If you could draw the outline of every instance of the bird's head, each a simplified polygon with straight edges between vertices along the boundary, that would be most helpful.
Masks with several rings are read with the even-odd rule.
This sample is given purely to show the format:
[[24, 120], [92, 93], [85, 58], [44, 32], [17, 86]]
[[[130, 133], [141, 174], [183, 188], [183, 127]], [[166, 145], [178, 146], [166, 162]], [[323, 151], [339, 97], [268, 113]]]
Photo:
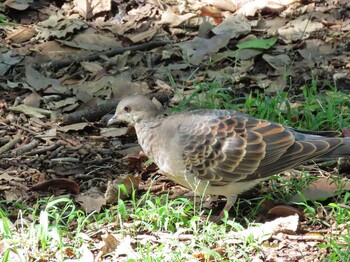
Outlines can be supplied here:
[[144, 96], [140, 95], [132, 95], [134, 96], [129, 96], [122, 99], [119, 103], [116, 109], [114, 116], [109, 120], [107, 126], [117, 122], [126, 122], [133, 125], [143, 120], [149, 119], [158, 115], [159, 111], [153, 102], [148, 98]]

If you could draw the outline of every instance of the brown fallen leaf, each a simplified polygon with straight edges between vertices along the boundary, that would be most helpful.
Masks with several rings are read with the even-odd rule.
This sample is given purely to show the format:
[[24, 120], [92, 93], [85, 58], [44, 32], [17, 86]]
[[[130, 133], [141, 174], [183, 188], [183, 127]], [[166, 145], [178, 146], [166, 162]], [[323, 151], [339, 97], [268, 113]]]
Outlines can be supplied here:
[[74, 181], [70, 179], [61, 178], [59, 179], [53, 179], [46, 181], [42, 183], [37, 184], [31, 187], [30, 190], [35, 191], [48, 191], [51, 189], [64, 189], [74, 194], [79, 194], [80, 189], [78, 184]]
[[102, 257], [103, 256], [109, 253], [114, 251], [117, 248], [121, 241], [115, 237], [112, 234], [108, 233], [104, 234], [106, 235], [102, 235], [102, 239], [104, 243], [101, 249], [96, 257], [95, 261], [101, 261]]
[[51, 115], [51, 112], [52, 111], [39, 108], [27, 106], [23, 104], [20, 105], [12, 107], [9, 108], [9, 110], [16, 112], [24, 113], [24, 114], [31, 117], [44, 118], [45, 118]]
[[92, 187], [92, 188], [76, 197], [76, 201], [89, 213], [90, 212], [95, 211], [99, 212], [102, 206], [106, 205], [106, 200], [101, 191], [95, 187]]
[[223, 20], [223, 16], [220, 10], [217, 8], [213, 6], [205, 6], [200, 9], [200, 14], [203, 16], [207, 16], [212, 17], [217, 25], [221, 23]]
[[112, 181], [108, 181], [107, 189], [105, 193], [106, 203], [111, 204], [117, 202], [118, 199], [122, 199], [122, 200], [126, 199], [131, 196], [133, 190], [138, 190], [141, 179], [141, 175], [137, 174], [138, 175], [128, 174], [126, 175], [118, 178]]
[[3, 172], [5, 173], [0, 174], [0, 180], [10, 181], [14, 180], [15, 181], [24, 181], [24, 179], [22, 178], [17, 178], [19, 177], [9, 175], [7, 172]]
[[[201, 251], [203, 252], [195, 253], [194, 252], [193, 256], [198, 259], [202, 262], [207, 261], [213, 261], [214, 259], [214, 257], [207, 252], [209, 251]], [[210, 250], [213, 251], [221, 255], [226, 251], [226, 247], [224, 246], [220, 246], [212, 249]]]
[[26, 96], [23, 100], [23, 104], [27, 105], [25, 106], [36, 107], [40, 107], [42, 97], [38, 93], [34, 91], [35, 92], [33, 92], [26, 94]]
[[73, 131], [82, 130], [89, 125], [88, 123], [84, 122], [80, 123], [79, 123], [63, 126], [59, 127], [58, 130], [64, 132]]
[[14, 31], [13, 31], [7, 35], [6, 40], [6, 41], [10, 41], [14, 43], [21, 43], [25, 42], [29, 40], [36, 35], [35, 28], [35, 27], [31, 25], [32, 26], [27, 26], [14, 29]]
[[[148, 157], [142, 152], [144, 151], [139, 151], [137, 154], [137, 155], [132, 154], [132, 152], [123, 158], [123, 160], [127, 161], [129, 161], [125, 164], [126, 168], [136, 170], [136, 172], [141, 172], [145, 171], [145, 161], [147, 161]], [[137, 148], [136, 149], [137, 151]]]
[[[350, 190], [350, 181], [349, 179], [345, 179], [341, 182], [343, 183], [335, 182], [334, 180], [327, 178], [324, 177], [317, 180], [313, 182], [307, 187], [302, 190], [301, 191], [302, 195], [307, 199], [305, 200], [324, 200], [330, 197], [335, 196], [339, 193], [339, 190], [345, 191]], [[298, 202], [302, 201], [301, 197], [297, 194], [292, 197], [292, 199], [288, 202], [291, 203]]]
[[[89, 249], [86, 244], [83, 244], [79, 249], [79, 251], [81, 255], [79, 259], [67, 259], [63, 261], [67, 262], [94, 262], [94, 256], [93, 254]], [[71, 251], [66, 249], [64, 251], [66, 255], [71, 257], [75, 255], [74, 252]], [[71, 253], [73, 254], [68, 254]]]
[[270, 209], [267, 214], [272, 217], [276, 218], [281, 217], [286, 217], [291, 216], [296, 214], [299, 215], [300, 219], [303, 220], [304, 220], [304, 213], [299, 210], [299, 209], [286, 205], [279, 205]]
[[9, 190], [5, 191], [5, 197], [6, 201], [10, 202], [14, 201], [18, 201], [19, 199], [23, 197], [27, 197], [28, 196], [25, 189], [24, 188], [20, 188], [13, 185], [11, 185], [11, 188]]
[[100, 130], [101, 136], [108, 137], [116, 137], [125, 136], [127, 134], [128, 128], [126, 127], [114, 128], [116, 127], [111, 127], [107, 128], [101, 128]]

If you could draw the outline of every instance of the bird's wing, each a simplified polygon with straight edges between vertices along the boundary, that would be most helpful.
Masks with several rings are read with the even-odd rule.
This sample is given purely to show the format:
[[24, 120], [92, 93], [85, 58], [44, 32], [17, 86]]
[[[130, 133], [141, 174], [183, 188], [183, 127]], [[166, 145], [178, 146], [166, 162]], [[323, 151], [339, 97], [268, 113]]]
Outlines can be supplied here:
[[295, 136], [292, 130], [280, 124], [258, 119], [239, 113], [227, 110], [197, 110], [182, 115], [183, 120], [178, 129], [179, 133], [180, 143], [183, 148], [183, 158], [187, 169], [197, 177], [203, 180], [208, 181], [213, 185], [223, 185], [235, 181], [247, 181], [270, 176], [277, 173], [300, 164], [305, 161], [327, 152], [341, 143], [341, 139], [332, 138], [308, 141], [295, 141]]

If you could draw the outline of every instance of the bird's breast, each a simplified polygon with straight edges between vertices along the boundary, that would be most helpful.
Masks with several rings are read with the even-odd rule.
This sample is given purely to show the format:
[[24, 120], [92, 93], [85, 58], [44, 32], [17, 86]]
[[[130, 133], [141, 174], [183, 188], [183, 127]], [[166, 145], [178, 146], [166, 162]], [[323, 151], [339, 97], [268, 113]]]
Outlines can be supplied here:
[[135, 125], [136, 132], [138, 137], [138, 141], [144, 152], [148, 157], [152, 159], [159, 168], [161, 172], [168, 176], [172, 179], [176, 181], [176, 177], [184, 176], [185, 171], [185, 167], [181, 149], [176, 134], [171, 134], [165, 129], [160, 126], [155, 126], [151, 124], [147, 123], [145, 124], [139, 124]]

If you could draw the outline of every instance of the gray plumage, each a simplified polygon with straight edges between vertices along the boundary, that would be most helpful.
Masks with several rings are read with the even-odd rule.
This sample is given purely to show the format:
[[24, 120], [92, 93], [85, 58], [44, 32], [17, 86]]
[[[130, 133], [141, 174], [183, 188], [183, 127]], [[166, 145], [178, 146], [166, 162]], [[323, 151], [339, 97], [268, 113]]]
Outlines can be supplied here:
[[[227, 110], [197, 110], [169, 116], [164, 116], [150, 100], [143, 96], [138, 95], [124, 98], [118, 105], [115, 115], [109, 120], [108, 125], [118, 121], [125, 121], [135, 126], [139, 143], [147, 155], [152, 158], [162, 172], [171, 179], [184, 186], [192, 189], [199, 194], [222, 195], [227, 196], [227, 203], [224, 210], [230, 209], [234, 203], [238, 194], [248, 190], [260, 182], [275, 174], [297, 166], [309, 160], [316, 159], [326, 159], [350, 156], [350, 138], [326, 137], [323, 132], [317, 133], [300, 132], [291, 128], [266, 120], [258, 119], [238, 112]], [[223, 210], [219, 216], [223, 215]]]

